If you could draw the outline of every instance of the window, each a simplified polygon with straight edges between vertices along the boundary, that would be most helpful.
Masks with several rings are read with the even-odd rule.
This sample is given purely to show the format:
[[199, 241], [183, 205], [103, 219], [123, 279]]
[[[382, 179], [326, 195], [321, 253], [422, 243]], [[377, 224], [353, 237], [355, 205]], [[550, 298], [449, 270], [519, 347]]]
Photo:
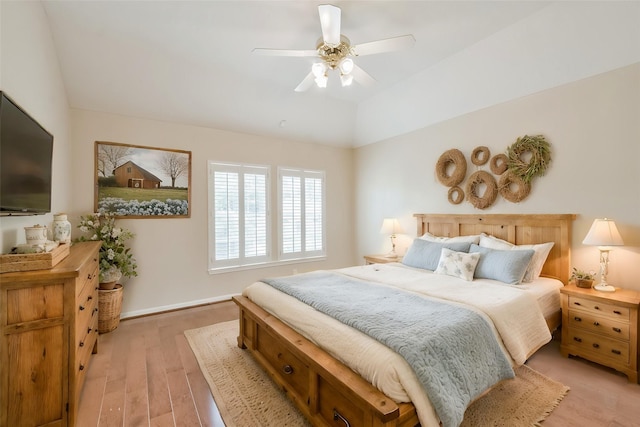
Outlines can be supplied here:
[[324, 172], [280, 168], [278, 172], [279, 204], [280, 209], [279, 216], [279, 247], [280, 259], [294, 259], [316, 257], [325, 255]]
[[215, 269], [229, 267], [236, 267], [270, 261], [269, 194], [268, 196], [269, 168], [265, 166], [257, 166], [209, 162], [209, 191], [210, 195], [209, 210], [209, 269]]

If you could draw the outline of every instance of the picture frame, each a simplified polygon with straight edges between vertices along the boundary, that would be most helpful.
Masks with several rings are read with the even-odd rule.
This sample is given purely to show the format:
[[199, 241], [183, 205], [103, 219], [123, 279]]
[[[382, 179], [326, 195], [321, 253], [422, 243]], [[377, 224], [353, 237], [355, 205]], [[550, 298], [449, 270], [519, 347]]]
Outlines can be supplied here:
[[95, 141], [94, 196], [94, 212], [104, 213], [109, 212], [118, 218], [189, 218], [191, 213], [191, 151], [153, 147], [102, 141]]

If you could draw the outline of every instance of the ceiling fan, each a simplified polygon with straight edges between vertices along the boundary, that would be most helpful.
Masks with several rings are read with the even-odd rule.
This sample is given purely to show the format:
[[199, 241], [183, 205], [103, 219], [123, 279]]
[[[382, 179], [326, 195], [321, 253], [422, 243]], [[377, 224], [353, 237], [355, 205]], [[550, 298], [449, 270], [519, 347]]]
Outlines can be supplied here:
[[367, 86], [374, 83], [375, 79], [353, 62], [353, 57], [376, 54], [412, 47], [416, 41], [413, 35], [406, 35], [364, 43], [352, 46], [349, 39], [340, 33], [341, 25], [341, 9], [332, 5], [318, 5], [322, 33], [322, 37], [318, 41], [316, 50], [297, 50], [258, 48], [253, 49], [253, 53], [261, 55], [274, 56], [317, 57], [322, 61], [314, 62], [310, 72], [295, 89], [296, 93], [308, 90], [315, 82], [318, 87], [325, 88], [327, 84], [329, 70], [339, 70], [342, 87], [351, 85], [354, 80], [360, 84]]

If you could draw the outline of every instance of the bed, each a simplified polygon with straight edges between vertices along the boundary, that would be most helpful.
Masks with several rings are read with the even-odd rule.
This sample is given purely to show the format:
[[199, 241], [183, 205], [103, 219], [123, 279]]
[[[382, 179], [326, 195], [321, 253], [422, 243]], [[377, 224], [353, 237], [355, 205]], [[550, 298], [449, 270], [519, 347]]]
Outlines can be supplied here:
[[[240, 329], [238, 345], [249, 350], [257, 361], [310, 421], [315, 425], [332, 426], [438, 426], [443, 418], [438, 416], [440, 395], [425, 393], [415, 375], [408, 374], [400, 356], [375, 340], [306, 305], [295, 298], [263, 283], [257, 283], [248, 287], [241, 297], [233, 297], [240, 310]], [[491, 329], [502, 351], [509, 356], [512, 367], [521, 364], [538, 348], [550, 339], [549, 331], [555, 330], [560, 322], [559, 288], [568, 282], [571, 234], [572, 214], [550, 215], [520, 215], [516, 214], [472, 215], [416, 214], [417, 236], [430, 235], [437, 239], [484, 235], [519, 246], [553, 243], [540, 270], [540, 278], [519, 288], [530, 287], [531, 292], [521, 290], [513, 291], [515, 303], [486, 314], [463, 299], [482, 300], [483, 296], [471, 297], [460, 291], [457, 296], [439, 295], [444, 286], [429, 285], [427, 281], [435, 279], [452, 283], [457, 279], [402, 264], [390, 264], [352, 267], [328, 273], [349, 280], [379, 281], [384, 286], [405, 286], [410, 293], [429, 288], [435, 295], [419, 296], [429, 299], [445, 298], [450, 305], [458, 305], [491, 319]], [[539, 308], [531, 311], [531, 319], [540, 317], [534, 337], [538, 337], [535, 343], [525, 343], [528, 348], [520, 348], [521, 335], [529, 335], [524, 315], [521, 326], [513, 327], [515, 338], [502, 334], [510, 323], [503, 321], [510, 310], [520, 310], [524, 300]], [[488, 289], [496, 289], [501, 285], [486, 279]], [[292, 276], [293, 281], [306, 279], [306, 275]], [[445, 419], [444, 425], [459, 422]], [[548, 336], [543, 338], [540, 323]], [[473, 280], [474, 286], [484, 280]]]

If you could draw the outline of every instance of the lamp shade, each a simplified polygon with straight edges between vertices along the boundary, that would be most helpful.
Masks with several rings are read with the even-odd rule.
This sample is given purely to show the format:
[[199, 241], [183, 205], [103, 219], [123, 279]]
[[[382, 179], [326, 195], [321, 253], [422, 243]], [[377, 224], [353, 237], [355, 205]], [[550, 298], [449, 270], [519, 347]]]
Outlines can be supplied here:
[[625, 244], [613, 220], [605, 218], [603, 219], [595, 219], [588, 233], [582, 243], [586, 245], [590, 245], [603, 247], [614, 246], [621, 246]]
[[393, 235], [398, 233], [402, 233], [404, 232], [397, 219], [393, 218], [384, 218], [382, 226], [380, 230], [380, 234]]

